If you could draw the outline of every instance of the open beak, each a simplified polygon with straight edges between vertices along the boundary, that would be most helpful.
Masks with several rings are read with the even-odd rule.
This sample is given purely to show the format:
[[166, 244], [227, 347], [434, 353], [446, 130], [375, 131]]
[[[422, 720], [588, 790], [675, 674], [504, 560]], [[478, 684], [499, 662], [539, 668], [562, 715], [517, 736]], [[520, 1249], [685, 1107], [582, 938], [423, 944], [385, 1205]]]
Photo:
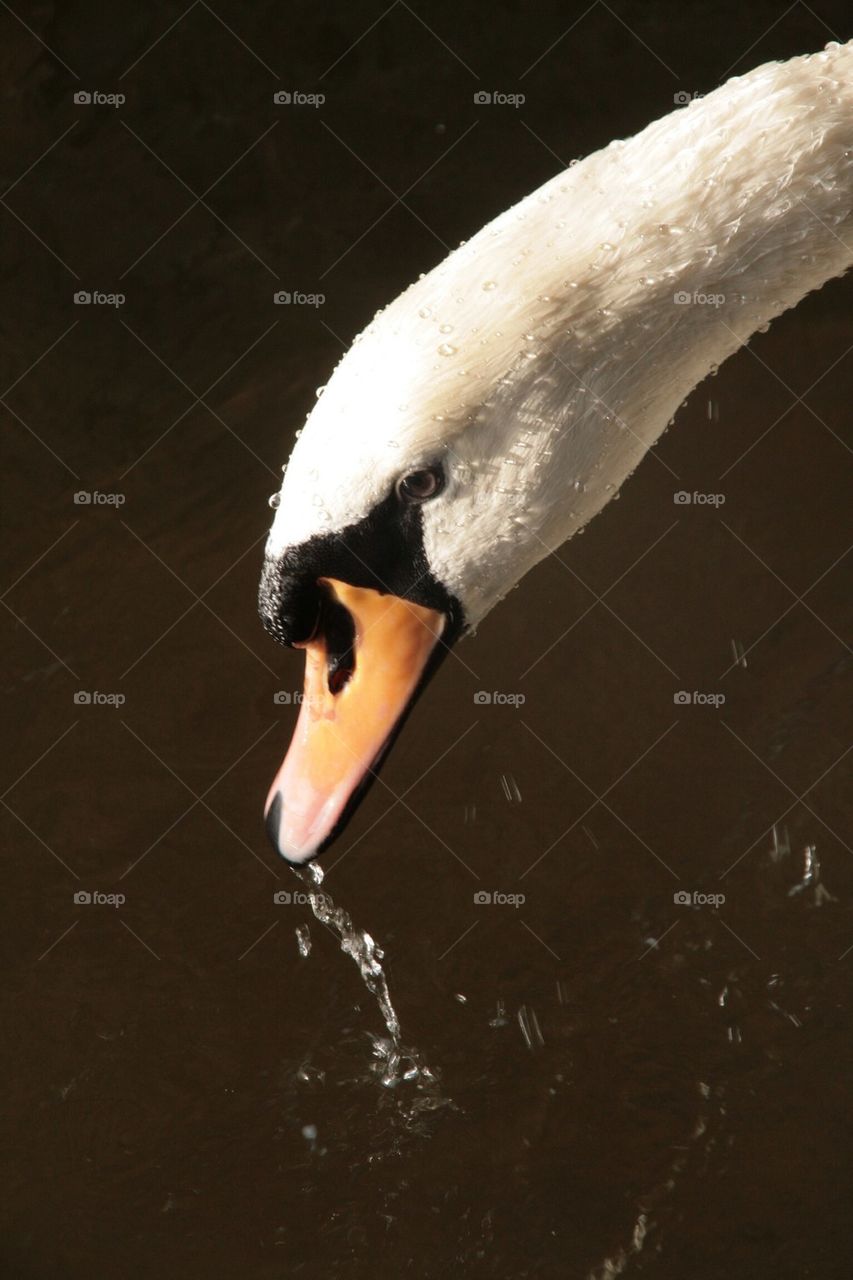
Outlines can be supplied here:
[[266, 829], [275, 848], [288, 861], [303, 865], [318, 855], [342, 829], [364, 793], [421, 687], [437, 665], [440, 640], [447, 621], [443, 613], [372, 589], [356, 587], [333, 579], [320, 579], [325, 601], [318, 631], [306, 645], [306, 664], [303, 699], [293, 739], [270, 789], [265, 806]]

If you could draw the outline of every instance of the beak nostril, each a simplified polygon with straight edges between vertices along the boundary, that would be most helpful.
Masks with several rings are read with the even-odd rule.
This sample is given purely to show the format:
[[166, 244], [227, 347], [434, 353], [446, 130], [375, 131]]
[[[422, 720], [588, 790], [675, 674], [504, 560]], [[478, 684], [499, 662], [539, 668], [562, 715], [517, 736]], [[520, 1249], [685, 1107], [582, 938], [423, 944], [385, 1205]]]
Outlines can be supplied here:
[[322, 584], [323, 588], [323, 604], [318, 633], [322, 638], [326, 654], [327, 684], [330, 693], [337, 695], [342, 691], [354, 673], [356, 662], [355, 643], [356, 639], [355, 624], [351, 612], [335, 598], [329, 588]]
[[334, 667], [330, 667], [328, 673], [327, 682], [329, 690], [333, 695], [339, 694], [349, 681], [354, 671], [354, 666], [341, 663], [337, 663]]

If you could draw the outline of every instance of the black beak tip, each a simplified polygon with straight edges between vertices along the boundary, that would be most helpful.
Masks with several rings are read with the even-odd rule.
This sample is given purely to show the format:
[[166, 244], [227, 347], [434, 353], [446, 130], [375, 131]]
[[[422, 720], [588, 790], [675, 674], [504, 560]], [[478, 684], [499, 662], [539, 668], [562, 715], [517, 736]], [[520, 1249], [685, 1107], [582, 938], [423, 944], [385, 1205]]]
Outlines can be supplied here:
[[267, 835], [276, 852], [280, 853], [279, 840], [281, 814], [283, 803], [281, 792], [277, 791], [265, 814], [265, 826]]
[[280, 833], [281, 817], [283, 806], [283, 797], [281, 791], [277, 791], [266, 811], [265, 818], [265, 827], [268, 838], [277, 854], [289, 865], [295, 868], [303, 867], [314, 860], [326, 846], [327, 841], [308, 856], [297, 858], [291, 857], [281, 848]]

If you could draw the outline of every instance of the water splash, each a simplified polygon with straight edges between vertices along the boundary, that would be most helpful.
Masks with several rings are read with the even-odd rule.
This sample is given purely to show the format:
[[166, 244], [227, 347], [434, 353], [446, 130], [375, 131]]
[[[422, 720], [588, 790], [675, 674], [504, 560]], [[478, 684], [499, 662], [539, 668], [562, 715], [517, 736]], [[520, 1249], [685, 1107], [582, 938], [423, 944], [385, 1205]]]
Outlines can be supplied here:
[[336, 905], [327, 891], [317, 892], [324, 881], [324, 872], [317, 862], [302, 868], [292, 867], [293, 872], [307, 885], [310, 905], [315, 918], [339, 937], [342, 951], [353, 959], [367, 988], [376, 999], [387, 1030], [387, 1036], [370, 1035], [376, 1071], [383, 1086], [393, 1088], [402, 1081], [415, 1082], [421, 1087], [437, 1087], [436, 1077], [417, 1050], [403, 1045], [400, 1021], [392, 1003], [383, 964], [384, 953], [368, 932], [355, 926], [349, 913]]
[[517, 1019], [523, 1038], [528, 1049], [534, 1052], [544, 1047], [545, 1041], [535, 1011], [524, 1004], [518, 1009]]
[[506, 799], [510, 803], [521, 803], [522, 797], [517, 781], [511, 773], [507, 773], [500, 776], [501, 786]]
[[817, 854], [817, 845], [807, 845], [803, 851], [803, 871], [801, 879], [788, 889], [788, 897], [793, 897], [799, 894], [806, 896], [806, 891], [811, 891], [811, 900], [814, 906], [819, 907], [828, 902], [837, 901], [836, 897], [830, 893], [821, 880], [821, 864]]

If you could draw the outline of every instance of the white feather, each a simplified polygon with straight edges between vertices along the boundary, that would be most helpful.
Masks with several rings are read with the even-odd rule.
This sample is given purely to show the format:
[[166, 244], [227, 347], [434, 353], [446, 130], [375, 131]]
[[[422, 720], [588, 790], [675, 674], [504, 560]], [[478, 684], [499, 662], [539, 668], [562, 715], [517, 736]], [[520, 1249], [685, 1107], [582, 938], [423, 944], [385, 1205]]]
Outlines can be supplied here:
[[599, 512], [655, 441], [689, 391], [757, 330], [853, 262], [853, 42], [812, 55], [760, 67], [561, 173], [489, 224], [377, 315], [337, 367], [292, 451], [267, 549], [271, 557], [317, 533], [344, 530], [385, 497], [400, 474], [443, 456], [450, 481], [442, 496], [423, 507], [425, 544], [432, 572], [463, 604], [468, 622], [475, 624], [530, 567]]

